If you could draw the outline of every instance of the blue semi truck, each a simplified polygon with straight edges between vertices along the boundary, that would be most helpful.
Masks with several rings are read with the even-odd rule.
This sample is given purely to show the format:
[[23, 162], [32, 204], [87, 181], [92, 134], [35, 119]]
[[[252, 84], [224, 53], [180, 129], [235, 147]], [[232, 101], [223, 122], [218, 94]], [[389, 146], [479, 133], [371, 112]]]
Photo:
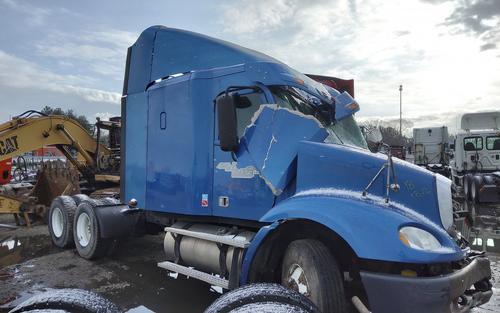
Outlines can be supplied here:
[[92, 259], [103, 255], [122, 237], [148, 232], [165, 231], [164, 248], [167, 257], [157, 266], [228, 289], [256, 282], [277, 282], [306, 295], [324, 312], [347, 312], [351, 311], [436, 313], [465, 312], [488, 301], [492, 294], [490, 263], [484, 255], [473, 252], [453, 227], [451, 181], [411, 164], [369, 151], [364, 137], [354, 118], [359, 106], [349, 93], [339, 91], [315, 80], [264, 54], [220, 40], [183, 30], [156, 26], [146, 29], [128, 51], [122, 101], [121, 167], [120, 202], [111, 199], [95, 200], [81, 196], [56, 198], [52, 206], [63, 212], [57, 235], [51, 232], [55, 244], [64, 248], [74, 243], [81, 257]]

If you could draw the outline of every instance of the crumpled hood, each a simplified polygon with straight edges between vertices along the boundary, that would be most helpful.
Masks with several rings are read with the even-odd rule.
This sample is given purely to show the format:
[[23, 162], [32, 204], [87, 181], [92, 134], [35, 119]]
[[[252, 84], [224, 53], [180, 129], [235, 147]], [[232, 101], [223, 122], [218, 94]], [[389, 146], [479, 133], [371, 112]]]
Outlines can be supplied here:
[[240, 140], [241, 146], [237, 156], [239, 168], [254, 168], [258, 171], [259, 175], [266, 183], [275, 196], [279, 196], [289, 183], [295, 176], [295, 162], [299, 143], [304, 140], [318, 141], [322, 141], [328, 136], [327, 132], [317, 120], [313, 117], [283, 108], [279, 108], [275, 105], [262, 105], [259, 110], [255, 113], [251, 124], [247, 128], [244, 135]]
[[[363, 201], [367, 200], [378, 202], [382, 205], [386, 205], [384, 201], [386, 190], [386, 171], [384, 170], [369, 190], [366, 198], [362, 198], [362, 192], [387, 160], [387, 156], [380, 153], [372, 153], [366, 150], [339, 145], [309, 142], [303, 142], [299, 145], [298, 152], [297, 177], [297, 194], [321, 194], [341, 197], [358, 198]], [[411, 214], [425, 220], [427, 219], [442, 227], [436, 188], [436, 179], [433, 173], [406, 162], [393, 157], [396, 180], [400, 187], [399, 191], [390, 191], [390, 197], [389, 206], [401, 209], [407, 214]], [[395, 183], [392, 179], [390, 183]]]

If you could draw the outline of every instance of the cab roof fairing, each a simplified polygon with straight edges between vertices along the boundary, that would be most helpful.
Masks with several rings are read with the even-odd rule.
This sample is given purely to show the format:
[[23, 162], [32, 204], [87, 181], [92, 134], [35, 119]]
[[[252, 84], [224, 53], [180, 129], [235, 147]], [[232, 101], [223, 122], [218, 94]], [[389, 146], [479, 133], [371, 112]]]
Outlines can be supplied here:
[[[143, 31], [135, 43], [129, 48], [123, 95], [143, 92], [151, 82], [174, 74], [233, 67], [245, 64], [247, 69], [251, 69], [251, 64], [266, 63], [276, 71], [281, 73], [281, 79], [275, 83], [283, 85], [283, 81], [287, 81], [289, 85], [301, 88], [305, 88], [310, 92], [320, 98], [326, 99], [330, 97], [320, 92], [318, 88], [322, 84], [295, 70], [278, 60], [262, 53], [229, 42], [193, 32], [158, 25], [150, 27]], [[259, 81], [269, 73], [259, 72], [255, 81]], [[267, 85], [270, 83], [261, 82]]]

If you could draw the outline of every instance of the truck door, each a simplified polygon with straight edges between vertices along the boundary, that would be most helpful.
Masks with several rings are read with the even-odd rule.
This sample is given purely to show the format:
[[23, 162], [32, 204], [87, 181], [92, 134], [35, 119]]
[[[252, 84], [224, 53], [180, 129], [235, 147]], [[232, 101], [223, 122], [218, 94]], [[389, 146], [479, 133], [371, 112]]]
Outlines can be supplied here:
[[487, 151], [486, 153], [488, 161], [488, 166], [493, 170], [499, 170], [500, 168], [500, 135], [493, 135], [491, 136], [486, 136], [486, 147]]
[[[202, 134], [194, 130], [202, 128], [201, 114], [193, 114], [200, 108], [195, 107], [191, 97], [189, 76], [185, 75], [174, 79], [165, 81], [162, 85], [149, 91], [148, 102], [148, 116], [146, 205], [149, 210], [172, 213], [178, 213], [190, 215], [211, 215], [211, 208], [207, 201], [212, 181], [211, 172], [209, 165], [212, 161], [209, 157], [211, 142], [207, 126]], [[208, 102], [204, 105], [197, 103], [199, 107], [210, 108]], [[206, 119], [207, 113], [202, 116]]]
[[483, 155], [483, 138], [479, 136], [473, 136], [469, 137], [464, 137], [464, 150], [465, 162], [467, 162], [467, 170], [477, 169], [481, 169], [481, 159]]
[[[230, 152], [225, 152], [220, 149], [218, 137], [218, 128], [214, 127], [215, 131], [214, 154], [214, 160], [213, 209], [213, 215], [217, 216], [253, 220], [257, 220], [271, 208], [274, 202], [274, 196], [269, 188], [254, 167], [239, 167], [236, 157]], [[241, 138], [245, 132], [247, 126], [251, 125], [254, 115], [262, 104], [269, 103], [262, 92], [251, 90], [238, 90], [239, 98], [239, 104], [237, 109], [238, 133], [238, 137]], [[219, 122], [215, 117], [215, 126]], [[240, 150], [245, 148], [240, 146]], [[243, 150], [239, 153], [245, 153]]]

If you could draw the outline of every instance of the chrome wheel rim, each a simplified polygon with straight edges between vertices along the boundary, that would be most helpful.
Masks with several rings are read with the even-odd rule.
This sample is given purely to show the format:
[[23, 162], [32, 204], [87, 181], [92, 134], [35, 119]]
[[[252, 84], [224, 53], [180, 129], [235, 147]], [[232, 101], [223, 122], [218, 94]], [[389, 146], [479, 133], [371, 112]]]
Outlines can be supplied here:
[[285, 280], [286, 287], [296, 291], [303, 295], [308, 296], [310, 295], [310, 289], [305, 271], [303, 269], [300, 265], [296, 264], [292, 264], [287, 272], [287, 276]]
[[64, 227], [64, 221], [62, 212], [60, 208], [59, 207], [55, 207], [52, 212], [51, 221], [52, 227], [52, 231], [55, 237], [59, 238], [62, 236]]
[[77, 231], [77, 239], [80, 245], [80, 246], [85, 247], [88, 245], [92, 238], [91, 225], [91, 220], [88, 214], [87, 213], [83, 213], [78, 216], [76, 229]]

